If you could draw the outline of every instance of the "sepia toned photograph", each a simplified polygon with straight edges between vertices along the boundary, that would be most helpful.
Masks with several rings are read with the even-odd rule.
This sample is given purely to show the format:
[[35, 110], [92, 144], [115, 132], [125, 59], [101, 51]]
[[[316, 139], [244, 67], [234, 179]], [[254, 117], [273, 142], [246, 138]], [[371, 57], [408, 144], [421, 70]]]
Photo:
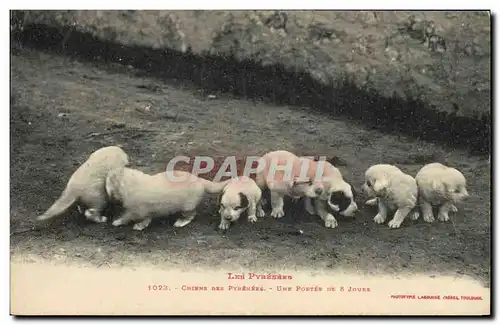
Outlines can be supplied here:
[[10, 10], [10, 316], [25, 316], [491, 316], [492, 215], [492, 15], [491, 11], [307, 10]]

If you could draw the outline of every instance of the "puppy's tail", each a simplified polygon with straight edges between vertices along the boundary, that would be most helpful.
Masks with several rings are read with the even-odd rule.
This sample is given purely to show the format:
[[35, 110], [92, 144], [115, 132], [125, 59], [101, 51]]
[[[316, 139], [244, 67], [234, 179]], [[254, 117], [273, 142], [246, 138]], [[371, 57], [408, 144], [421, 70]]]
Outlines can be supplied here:
[[229, 179], [225, 181], [219, 182], [215, 182], [211, 181], [201, 178], [199, 178], [202, 182], [204, 186], [205, 190], [206, 193], [213, 194], [220, 194], [224, 190], [225, 186], [229, 183], [231, 179]]
[[61, 195], [45, 213], [37, 217], [37, 220], [41, 221], [53, 218], [59, 216], [69, 209], [76, 201], [77, 199], [71, 191], [66, 188]]

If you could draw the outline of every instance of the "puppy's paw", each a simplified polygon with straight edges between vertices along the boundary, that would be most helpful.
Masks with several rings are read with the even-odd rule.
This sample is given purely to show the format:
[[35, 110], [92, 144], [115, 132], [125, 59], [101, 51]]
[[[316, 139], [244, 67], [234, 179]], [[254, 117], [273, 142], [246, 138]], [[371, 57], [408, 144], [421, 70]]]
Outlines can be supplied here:
[[95, 209], [91, 208], [90, 209], [86, 209], [84, 212], [84, 216], [89, 219], [91, 220], [96, 216], [97, 212]]
[[420, 215], [421, 214], [417, 211], [416, 211], [411, 214], [410, 215], [411, 220], [415, 221], [419, 219]]
[[256, 212], [257, 217], [261, 218], [265, 217], [265, 211], [263, 209], [259, 209], [259, 207]]
[[273, 209], [271, 213], [271, 216], [274, 218], [278, 219], [283, 217], [284, 216], [284, 212], [283, 209]]
[[450, 212], [457, 213], [458, 211], [457, 207], [455, 205], [451, 205], [450, 208]]
[[431, 214], [424, 214], [423, 217], [424, 221], [428, 223], [431, 223], [435, 221], [433, 220], [435, 220], [433, 215]]
[[450, 220], [449, 215], [447, 214], [442, 213], [438, 214], [438, 220], [442, 222], [446, 222]]
[[140, 223], [136, 223], [135, 225], [134, 223], [133, 230], [140, 231], [141, 231], [146, 228], [146, 226]]
[[90, 219], [96, 223], [106, 223], [108, 219], [106, 218], [108, 217], [102, 216], [96, 216], [94, 217], [88, 219]]
[[123, 225], [123, 220], [121, 219], [116, 219], [118, 220], [114, 220], [112, 223], [113, 226], [117, 227]]
[[178, 218], [174, 224], [173, 226], [179, 228], [183, 227], [189, 224], [194, 218], [195, 217], [187, 217], [185, 218]]
[[389, 228], [393, 229], [400, 228], [400, 225], [401, 227], [402, 222], [395, 221], [393, 218], [388, 224]]
[[374, 206], [378, 204], [378, 200], [377, 198], [373, 198], [368, 200], [365, 202], [365, 205], [372, 206]]
[[325, 217], [325, 227], [328, 228], [332, 228], [332, 229], [337, 227], [338, 226], [338, 222], [337, 221], [334, 217], [333, 215], [329, 214]]
[[225, 221], [221, 221], [221, 223], [219, 225], [219, 229], [224, 230], [225, 230], [229, 229], [230, 223], [231, 222], [228, 222], [224, 220]]
[[258, 216], [254, 215], [249, 216], [251, 215], [248, 216], [248, 221], [252, 223], [253, 223], [257, 222], [257, 217]]
[[373, 219], [374, 222], [378, 224], [382, 224], [384, 223], [386, 218], [382, 215], [381, 214], [377, 214]]

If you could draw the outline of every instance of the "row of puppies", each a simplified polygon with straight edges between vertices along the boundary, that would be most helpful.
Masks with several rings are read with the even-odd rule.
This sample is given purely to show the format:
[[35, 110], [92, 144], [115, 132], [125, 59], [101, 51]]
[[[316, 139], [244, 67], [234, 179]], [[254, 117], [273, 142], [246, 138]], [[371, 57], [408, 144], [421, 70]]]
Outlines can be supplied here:
[[412, 220], [417, 220], [420, 216], [420, 212], [415, 208], [420, 207], [424, 221], [430, 223], [434, 221], [433, 206], [439, 207], [438, 220], [444, 222], [449, 220], [449, 212], [458, 212], [456, 205], [466, 199], [468, 195], [466, 180], [462, 173], [456, 169], [439, 163], [431, 163], [422, 167], [414, 178], [393, 165], [383, 164], [371, 166], [365, 173], [365, 182], [362, 187], [364, 193], [372, 198], [364, 203], [368, 205], [378, 205], [378, 212], [374, 218], [374, 222], [381, 224], [385, 222], [389, 212], [395, 211], [393, 218], [387, 225], [391, 228], [399, 228], [409, 214]]
[[[168, 215], [181, 212], [181, 216], [174, 223], [174, 227], [183, 227], [195, 218], [197, 207], [206, 193], [219, 195], [219, 211], [221, 218], [220, 229], [227, 229], [231, 223], [237, 220], [243, 212], [248, 211], [249, 222], [256, 222], [258, 217], [265, 217], [262, 199], [262, 190], [267, 189], [271, 192], [272, 217], [277, 218], [284, 217], [284, 196], [290, 196], [297, 199], [303, 197], [315, 199], [314, 204], [307, 200], [307, 208], [310, 213], [317, 213], [325, 222], [325, 226], [333, 228], [337, 226], [337, 221], [327, 210], [332, 210], [346, 216], [353, 215], [357, 208], [350, 185], [343, 180], [340, 171], [328, 162], [324, 172], [324, 180], [315, 183], [307, 179], [299, 179], [302, 159], [287, 151], [275, 151], [262, 156], [267, 165], [263, 170], [257, 173], [254, 180], [243, 176], [220, 182], [215, 182], [197, 177], [188, 172], [177, 170], [173, 171], [175, 177], [191, 177], [182, 182], [172, 182], [166, 172], [150, 175], [128, 167], [129, 163], [129, 156], [119, 147], [112, 146], [99, 149], [91, 154], [85, 162], [73, 173], [61, 195], [46, 212], [36, 218], [40, 220], [47, 220], [61, 215], [71, 207], [76, 204], [80, 212], [88, 219], [97, 223], [107, 222], [108, 218], [103, 215], [107, 204], [117, 202], [124, 208], [124, 212], [112, 222], [115, 227], [135, 222], [133, 229], [142, 230], [150, 224], [153, 217]], [[289, 161], [293, 164], [292, 177], [285, 180], [285, 172], [281, 170], [276, 171], [275, 178], [268, 179], [270, 162], [274, 159], [280, 165], [286, 165]], [[317, 162], [310, 160], [311, 164], [306, 176], [312, 179], [317, 168]]]
[[183, 171], [173, 171], [176, 177], [190, 176], [194, 177], [182, 182], [172, 182], [167, 176], [166, 172], [150, 175], [128, 167], [129, 163], [129, 157], [121, 148], [114, 146], [108, 146], [100, 149], [92, 153], [84, 163], [73, 173], [61, 195], [46, 212], [36, 218], [39, 220], [47, 220], [61, 215], [71, 207], [76, 204], [79, 210], [87, 219], [97, 223], [107, 222], [108, 217], [102, 215], [109, 203], [119, 203], [123, 208], [123, 213], [112, 222], [113, 226], [119, 226], [134, 222], [133, 230], [142, 230], [150, 224], [153, 217], [167, 215], [181, 212], [181, 216], [175, 222], [174, 227], [182, 227], [190, 223], [196, 215], [196, 208], [201, 201], [205, 193], [220, 194], [227, 182], [212, 182]]
[[[429, 163], [422, 167], [414, 177], [405, 173], [397, 167], [389, 164], [379, 164], [369, 167], [365, 173], [365, 180], [361, 190], [370, 199], [364, 203], [370, 205], [378, 205], [378, 212], [373, 219], [377, 224], [384, 224], [390, 212], [395, 212], [392, 220], [388, 222], [389, 228], [399, 228], [408, 215], [413, 220], [417, 220], [420, 216], [419, 207], [422, 213], [424, 221], [430, 223], [434, 221], [433, 206], [438, 207], [439, 211], [437, 217], [439, 221], [445, 222], [449, 220], [449, 213], [458, 211], [456, 206], [468, 197], [466, 180], [462, 173], [456, 169], [439, 163]], [[339, 170], [326, 161], [320, 182], [310, 182], [304, 187], [295, 180], [287, 187], [283, 188], [278, 179], [273, 179], [279, 183], [264, 182], [260, 177], [268, 175], [266, 171], [257, 175], [256, 180], [260, 188], [268, 188], [271, 192], [272, 216], [276, 218], [283, 216], [283, 195], [295, 197], [304, 197], [305, 210], [309, 213], [318, 215], [324, 220], [326, 228], [335, 228], [338, 224], [333, 214], [337, 213], [343, 216], [353, 217], [358, 209], [353, 197], [352, 187], [343, 178]], [[295, 162], [302, 159], [286, 151], [275, 151], [265, 155], [266, 162], [273, 158], [279, 158], [280, 162], [291, 159]], [[318, 167], [318, 162], [310, 162], [307, 176], [313, 178]], [[293, 177], [298, 175], [297, 168], [293, 168]]]
[[[165, 172], [151, 175], [127, 167], [130, 159], [120, 147], [104, 147], [91, 154], [87, 161], [74, 172], [61, 196], [38, 220], [46, 220], [61, 214], [76, 202], [79, 209], [88, 219], [98, 223], [108, 221], [102, 214], [109, 201], [119, 202], [125, 209], [124, 213], [113, 222], [113, 226], [122, 226], [134, 220], [133, 230], [141, 230], [149, 226], [153, 217], [181, 212], [181, 216], [175, 222], [174, 227], [182, 227], [190, 223], [195, 217], [197, 207], [205, 193], [219, 194], [219, 211], [221, 218], [219, 228], [226, 229], [247, 210], [249, 222], [256, 222], [258, 217], [265, 217], [261, 190], [268, 189], [271, 195], [272, 217], [281, 218], [284, 214], [284, 197], [304, 198], [306, 212], [319, 215], [325, 223], [325, 227], [334, 228], [338, 225], [333, 213], [337, 213], [344, 216], [354, 216], [358, 208], [354, 200], [351, 185], [345, 182], [339, 170], [329, 163], [325, 161], [322, 177], [317, 181], [313, 181], [319, 163], [313, 160], [308, 161], [307, 178], [299, 180], [303, 159], [287, 151], [274, 151], [263, 156], [265, 168], [256, 175], [255, 181], [247, 177], [240, 177], [221, 182], [213, 182], [182, 171], [173, 171], [176, 176], [190, 176], [190, 180], [183, 182], [171, 182]], [[394, 218], [389, 223], [389, 227], [398, 228], [409, 213], [416, 205], [418, 197], [426, 222], [433, 222], [432, 205], [441, 205], [439, 220], [448, 221], [448, 211], [456, 211], [455, 203], [467, 196], [464, 176], [454, 169], [438, 164], [428, 164], [417, 175], [417, 181], [394, 166], [388, 165], [376, 165], [369, 168], [365, 174], [364, 192], [375, 199], [368, 200], [367, 204], [378, 204], [380, 210], [373, 220], [378, 223], [384, 223], [389, 210], [396, 210]], [[273, 178], [268, 178], [270, 163], [273, 159], [281, 165], [292, 162], [293, 167], [291, 180], [284, 180], [284, 171], [277, 171]], [[417, 219], [420, 213], [414, 212], [413, 219]]]
[[[220, 207], [221, 223], [219, 228], [227, 229], [231, 223], [237, 220], [248, 206], [248, 221], [255, 222], [259, 216], [263, 218], [266, 214], [263, 208], [262, 192], [267, 189], [270, 193], [271, 209], [270, 215], [277, 219], [284, 216], [284, 200], [286, 196], [296, 199], [304, 198], [306, 211], [313, 215], [318, 215], [324, 222], [326, 228], [337, 228], [338, 223], [333, 214], [337, 213], [347, 217], [353, 217], [358, 209], [351, 185], [346, 182], [338, 169], [327, 161], [323, 161], [322, 174], [317, 173], [320, 163], [312, 157], [299, 157], [289, 151], [280, 150], [269, 152], [260, 158], [264, 166], [255, 174], [255, 180], [243, 177], [232, 179], [223, 191], [220, 200]], [[271, 166], [291, 166], [289, 176], [285, 170], [278, 169], [272, 174]], [[304, 174], [302, 166], [307, 166]]]

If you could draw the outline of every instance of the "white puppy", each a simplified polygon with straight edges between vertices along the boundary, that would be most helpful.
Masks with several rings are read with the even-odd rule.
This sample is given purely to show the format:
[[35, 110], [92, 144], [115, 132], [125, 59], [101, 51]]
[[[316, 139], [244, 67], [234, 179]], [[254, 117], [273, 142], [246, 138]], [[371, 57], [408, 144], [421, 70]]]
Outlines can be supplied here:
[[456, 212], [459, 210], [454, 206], [469, 197], [466, 187], [466, 180], [461, 172], [454, 168], [448, 167], [440, 163], [430, 163], [421, 168], [416, 175], [415, 179], [417, 183], [419, 191], [419, 202], [425, 222], [434, 222], [432, 206], [439, 206], [438, 221], [449, 221], [449, 211]]
[[84, 215], [88, 219], [98, 223], [106, 222], [108, 217], [102, 216], [103, 211], [108, 203], [105, 190], [105, 182], [107, 174], [112, 169], [128, 165], [129, 161], [128, 155], [120, 148], [115, 146], [110, 146], [99, 149], [91, 154], [85, 162], [73, 173], [60, 197], [53, 204], [44, 214], [37, 217], [37, 220], [46, 220], [60, 215], [68, 209], [74, 204], [78, 204], [78, 211], [82, 212], [80, 205], [85, 207]]
[[320, 164], [324, 164], [323, 166], [322, 181], [326, 195], [326, 199], [322, 196], [315, 198], [304, 197], [305, 210], [311, 214], [318, 214], [325, 223], [325, 227], [330, 228], [334, 228], [338, 226], [338, 223], [334, 216], [328, 212], [328, 207], [335, 212], [343, 216], [353, 217], [358, 208], [353, 196], [352, 187], [343, 178], [340, 170], [327, 161], [316, 162], [315, 168]]
[[135, 221], [134, 230], [142, 230], [150, 225], [153, 217], [161, 217], [179, 212], [183, 215], [175, 221], [174, 227], [183, 227], [190, 223], [195, 217], [197, 207], [202, 200], [205, 193], [220, 194], [224, 187], [229, 181], [219, 182], [213, 182], [196, 176], [188, 172], [180, 171], [166, 172], [150, 175], [131, 168], [117, 168], [109, 173], [106, 182], [106, 190], [110, 198], [122, 203], [125, 212], [113, 222], [113, 226], [119, 226], [127, 224], [131, 221]]
[[[271, 216], [275, 218], [280, 218], [284, 216], [284, 197], [289, 196], [293, 198], [309, 197], [314, 198], [324, 193], [323, 183], [319, 182], [312, 182], [315, 176], [314, 161], [307, 158], [301, 158], [290, 152], [282, 150], [266, 153], [258, 164], [264, 164], [264, 166], [259, 166], [256, 176], [256, 183], [262, 190], [269, 189], [271, 197], [271, 205], [272, 207]], [[309, 167], [305, 173], [302, 173], [302, 166]], [[262, 199], [259, 204], [262, 208]]]
[[224, 230], [229, 228], [231, 222], [234, 222], [239, 219], [241, 214], [248, 209], [248, 220], [253, 223], [257, 221], [257, 216], [262, 218], [265, 214], [260, 203], [262, 192], [255, 182], [255, 181], [250, 178], [245, 176], [231, 179], [224, 188], [219, 200], [220, 207], [219, 211], [221, 218], [219, 228]]
[[[365, 182], [362, 187], [366, 195], [370, 197], [376, 197], [378, 204], [378, 214], [373, 218], [374, 222], [381, 224], [385, 222], [388, 212], [396, 210], [393, 218], [388, 224], [389, 228], [399, 228], [406, 217], [416, 207], [418, 196], [418, 190], [416, 181], [413, 177], [403, 172], [395, 166], [386, 164], [380, 164], [369, 167], [365, 173]], [[419, 216], [419, 212], [414, 212], [411, 217], [415, 221]]]

